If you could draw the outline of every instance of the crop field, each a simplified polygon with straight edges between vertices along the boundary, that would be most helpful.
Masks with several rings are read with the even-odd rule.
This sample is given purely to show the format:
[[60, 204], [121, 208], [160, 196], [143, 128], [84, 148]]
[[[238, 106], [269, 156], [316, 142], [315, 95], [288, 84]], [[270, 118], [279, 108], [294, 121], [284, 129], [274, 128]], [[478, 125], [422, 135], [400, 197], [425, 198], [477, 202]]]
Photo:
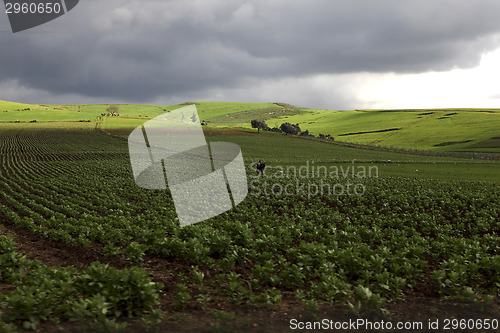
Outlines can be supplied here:
[[[54, 330], [58, 327], [73, 331], [106, 330], [153, 331], [288, 331], [290, 318], [313, 320], [327, 316], [339, 320], [362, 318], [425, 321], [429, 318], [469, 318], [500, 319], [500, 160], [417, 154], [368, 149], [265, 132], [214, 121], [204, 128], [207, 141], [232, 141], [241, 147], [247, 173], [250, 194], [232, 210], [200, 223], [181, 228], [169, 190], [146, 190], [135, 185], [126, 141], [130, 131], [148, 119], [179, 106], [120, 106], [121, 113], [130, 117], [105, 117], [99, 122], [78, 122], [43, 122], [0, 123], [0, 287], [0, 331], [23, 329]], [[243, 119], [276, 111], [277, 104], [199, 102], [200, 119], [230, 118], [244, 111]], [[394, 127], [404, 127], [413, 121], [378, 111], [354, 111], [351, 132], [371, 131], [367, 126], [355, 126], [358, 113], [373, 118], [373, 129], [380, 129], [383, 115], [394, 117]], [[289, 108], [279, 121], [321, 115]], [[252, 164], [261, 159], [269, 165], [265, 174], [258, 176]], [[88, 106], [88, 114], [98, 117], [107, 106]], [[466, 141], [466, 132], [462, 138], [442, 138], [438, 140]], [[494, 129], [485, 128], [487, 138], [493, 137]], [[482, 138], [471, 129], [475, 144]], [[497, 117], [496, 111], [478, 117]], [[456, 114], [466, 122], [468, 114]], [[439, 110], [428, 117], [439, 117]]]

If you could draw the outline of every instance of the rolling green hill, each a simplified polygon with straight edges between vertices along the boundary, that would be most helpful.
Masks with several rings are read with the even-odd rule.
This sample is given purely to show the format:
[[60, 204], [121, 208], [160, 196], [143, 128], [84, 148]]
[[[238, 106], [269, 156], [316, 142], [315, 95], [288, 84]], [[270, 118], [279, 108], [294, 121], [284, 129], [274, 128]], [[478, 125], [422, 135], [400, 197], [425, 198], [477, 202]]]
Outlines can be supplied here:
[[355, 110], [343, 111], [308, 109], [304, 108], [292, 115], [284, 113], [289, 111], [272, 111], [264, 115], [257, 113], [242, 112], [229, 115], [226, 120], [219, 117], [209, 119], [211, 126], [251, 128], [248, 118], [264, 119], [270, 127], [279, 126], [282, 122], [298, 123], [302, 130], [307, 130], [314, 135], [329, 134], [334, 137], [336, 141], [349, 142], [363, 144], [426, 150], [453, 151], [500, 152], [500, 109], [443, 109], [421, 110]]
[[[43, 122], [52, 121], [70, 121], [89, 120], [93, 121], [102, 114], [107, 112], [108, 104], [59, 105], [50, 105], [24, 104], [4, 101], [0, 100], [0, 122], [29, 122], [34, 120]], [[196, 104], [199, 115], [201, 119], [217, 117], [223, 117], [235, 113], [261, 112], [263, 110], [280, 108], [276, 104], [270, 103], [247, 103], [225, 102], [188, 102], [180, 104], [167, 106], [145, 105], [138, 105], [118, 104], [120, 115], [125, 117], [152, 118], [168, 111], [190, 104]]]
[[[101, 129], [117, 131], [121, 134], [126, 133], [148, 119], [170, 110], [190, 104], [196, 104], [200, 119], [207, 120], [210, 127], [223, 128], [251, 128], [250, 121], [255, 118], [265, 120], [270, 127], [278, 127], [282, 122], [298, 123], [303, 131], [307, 129], [312, 135], [329, 134], [337, 141], [379, 146], [441, 151], [463, 151], [500, 153], [500, 109], [440, 109], [418, 110], [350, 110], [344, 111], [303, 108], [281, 103], [198, 102], [188, 102], [180, 104], [165, 106], [137, 105], [118, 105], [120, 117], [102, 117]], [[0, 122], [65, 121], [96, 121], [106, 110], [109, 105], [34, 105], [0, 101]]]
[[[107, 113], [106, 109], [110, 105], [96, 105], [92, 104], [78, 105], [49, 105], [23, 104], [0, 101], [0, 122], [26, 122], [35, 121], [39, 122], [66, 121], [75, 121], [86, 120], [95, 121], [97, 117], [103, 113]], [[130, 105], [119, 105], [120, 114], [126, 116], [133, 116], [154, 117], [166, 111], [177, 108], [177, 106], [166, 107], [162, 106]]]
[[500, 136], [500, 110], [460, 109], [446, 110], [370, 110], [336, 111], [312, 110], [308, 113], [284, 118], [288, 122], [301, 124], [302, 130], [307, 129], [314, 134], [330, 134], [340, 141], [377, 145], [432, 150], [461, 151], [481, 151], [500, 152], [500, 141], [496, 138]]

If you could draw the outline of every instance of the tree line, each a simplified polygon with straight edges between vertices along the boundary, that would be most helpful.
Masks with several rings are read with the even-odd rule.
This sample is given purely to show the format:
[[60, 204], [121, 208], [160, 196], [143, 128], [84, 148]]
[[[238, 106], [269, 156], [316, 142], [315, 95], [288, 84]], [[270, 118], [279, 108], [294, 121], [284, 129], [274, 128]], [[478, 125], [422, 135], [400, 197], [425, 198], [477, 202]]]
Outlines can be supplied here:
[[[283, 123], [279, 126], [280, 127], [276, 126], [272, 128], [268, 126], [264, 120], [253, 119], [251, 123], [252, 128], [258, 129], [258, 133], [260, 133], [260, 130], [287, 134], [288, 135], [296, 135], [310, 137], [315, 138], [316, 136], [312, 134], [307, 130], [302, 131], [299, 124], [292, 124], [288, 122]], [[329, 134], [324, 135], [320, 133], [317, 138], [323, 139], [330, 140], [334, 141], [334, 137]]]

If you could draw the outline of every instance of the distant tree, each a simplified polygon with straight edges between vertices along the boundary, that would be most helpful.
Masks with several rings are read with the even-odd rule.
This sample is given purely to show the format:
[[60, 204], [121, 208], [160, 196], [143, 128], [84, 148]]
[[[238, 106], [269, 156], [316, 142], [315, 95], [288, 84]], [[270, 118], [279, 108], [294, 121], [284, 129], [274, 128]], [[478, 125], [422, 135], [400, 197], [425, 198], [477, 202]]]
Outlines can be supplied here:
[[260, 133], [260, 129], [267, 130], [269, 128], [265, 121], [263, 120], [259, 120], [255, 119], [251, 121], [251, 124], [252, 128], [256, 128], [258, 129], [258, 133]]
[[287, 134], [296, 135], [301, 132], [301, 130], [298, 123], [294, 125], [289, 123], [284, 123], [282, 124], [281, 124], [280, 128], [282, 132]]
[[107, 112], [108, 110], [108, 115], [113, 116], [119, 116], [118, 110], [119, 112], [119, 107], [116, 105], [110, 105], [109, 107], [108, 105]]

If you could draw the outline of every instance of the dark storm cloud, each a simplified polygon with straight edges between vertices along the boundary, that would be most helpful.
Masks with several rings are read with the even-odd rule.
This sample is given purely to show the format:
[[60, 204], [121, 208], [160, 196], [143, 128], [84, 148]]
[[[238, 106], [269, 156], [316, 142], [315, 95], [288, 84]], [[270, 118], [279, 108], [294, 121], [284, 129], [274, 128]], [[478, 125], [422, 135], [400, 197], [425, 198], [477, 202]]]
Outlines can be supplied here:
[[43, 26], [17, 34], [8, 33], [7, 17], [3, 14], [1, 25], [0, 82], [15, 80], [20, 86], [46, 91], [53, 95], [69, 94], [100, 98], [111, 98], [126, 102], [147, 102], [163, 96], [199, 96], [203, 92], [244, 86], [244, 82], [257, 82], [270, 79], [305, 77], [318, 74], [373, 72], [417, 73], [428, 71], [443, 71], [458, 67], [466, 68], [476, 65], [481, 53], [498, 47], [500, 2], [496, 0], [486, 1], [329, 1], [310, 0], [240, 1], [221, 0], [177, 1], [84, 0], [68, 14]]

